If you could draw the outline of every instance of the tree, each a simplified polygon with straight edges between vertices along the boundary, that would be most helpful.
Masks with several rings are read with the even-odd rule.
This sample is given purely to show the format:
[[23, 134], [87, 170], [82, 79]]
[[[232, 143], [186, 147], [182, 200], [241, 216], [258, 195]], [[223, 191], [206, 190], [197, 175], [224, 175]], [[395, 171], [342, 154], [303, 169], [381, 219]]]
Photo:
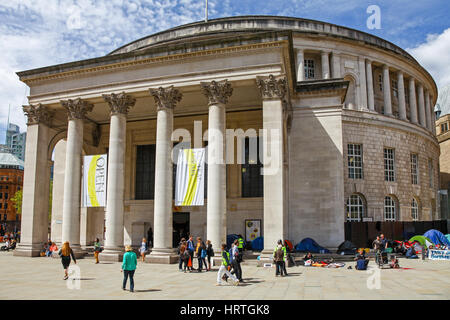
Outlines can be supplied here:
[[11, 199], [11, 200], [14, 204], [15, 210], [16, 210], [16, 214], [21, 214], [22, 212], [22, 190], [18, 190]]

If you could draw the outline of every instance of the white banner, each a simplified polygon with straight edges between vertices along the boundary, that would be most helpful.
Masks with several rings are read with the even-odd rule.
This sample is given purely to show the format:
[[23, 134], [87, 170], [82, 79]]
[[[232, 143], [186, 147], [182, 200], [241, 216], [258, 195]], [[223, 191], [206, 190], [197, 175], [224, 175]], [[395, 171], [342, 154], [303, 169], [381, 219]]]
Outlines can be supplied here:
[[261, 221], [259, 220], [247, 220], [245, 221], [246, 227], [245, 225], [246, 235], [246, 241], [248, 242], [252, 241], [261, 235], [261, 230], [260, 225]]
[[199, 206], [204, 205], [204, 175], [205, 153], [205, 148], [198, 148], [196, 149], [181, 149], [178, 154], [175, 193], [175, 206]]
[[107, 157], [106, 153], [101, 155], [94, 155], [84, 156], [83, 175], [83, 207], [106, 207], [107, 169]]
[[434, 260], [450, 260], [450, 250], [429, 250], [428, 257], [429, 259]]

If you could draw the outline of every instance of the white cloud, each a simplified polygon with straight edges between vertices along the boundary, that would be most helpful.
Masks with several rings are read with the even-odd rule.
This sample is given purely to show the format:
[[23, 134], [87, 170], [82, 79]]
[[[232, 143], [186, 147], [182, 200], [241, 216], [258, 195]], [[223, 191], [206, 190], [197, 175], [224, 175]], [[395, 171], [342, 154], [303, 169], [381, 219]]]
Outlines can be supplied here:
[[406, 49], [409, 53], [413, 55], [417, 60], [433, 77], [437, 84], [438, 88], [442, 88], [450, 83], [450, 27], [439, 34], [429, 34], [425, 42], [414, 48]]

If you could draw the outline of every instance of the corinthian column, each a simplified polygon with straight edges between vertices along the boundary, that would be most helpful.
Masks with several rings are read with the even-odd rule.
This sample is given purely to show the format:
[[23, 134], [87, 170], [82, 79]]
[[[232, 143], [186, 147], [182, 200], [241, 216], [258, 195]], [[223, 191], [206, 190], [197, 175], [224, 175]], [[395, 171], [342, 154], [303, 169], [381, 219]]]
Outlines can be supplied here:
[[149, 262], [164, 263], [172, 263], [177, 261], [178, 257], [173, 249], [172, 239], [173, 225], [172, 197], [173, 177], [173, 165], [171, 159], [172, 144], [171, 137], [173, 130], [173, 110], [182, 97], [182, 94], [172, 86], [167, 88], [150, 89], [150, 93], [154, 98], [157, 108], [156, 156], [155, 169], [154, 221], [154, 242], [153, 249], [149, 258]]
[[384, 114], [388, 116], [392, 116], [392, 110], [391, 93], [390, 78], [389, 73], [389, 69], [387, 65], [383, 65], [383, 86], [384, 106]]
[[217, 249], [216, 255], [220, 254], [220, 247], [222, 243], [226, 243], [226, 232], [227, 228], [226, 209], [226, 175], [225, 152], [226, 104], [233, 91], [231, 84], [226, 80], [215, 82], [201, 82], [202, 91], [207, 98], [209, 107], [208, 130], [208, 166], [207, 189], [208, 198], [207, 201], [207, 237]]
[[407, 120], [406, 109], [405, 91], [404, 86], [404, 81], [403, 72], [399, 71], [398, 71], [397, 75], [398, 89], [398, 93], [399, 113], [399, 118], [402, 120]]
[[44, 105], [38, 104], [36, 105], [23, 106], [23, 111], [28, 116], [27, 129], [27, 139], [25, 155], [23, 191], [22, 213], [21, 226], [21, 240], [14, 252], [14, 256], [39, 256], [43, 246], [44, 242], [48, 241], [48, 207], [50, 175], [50, 169], [48, 153], [48, 147], [51, 135], [50, 123], [52, 118], [52, 114]]
[[103, 95], [104, 100], [108, 103], [111, 111], [108, 162], [107, 194], [106, 209], [106, 230], [105, 249], [101, 255], [108, 260], [120, 261], [123, 255], [124, 223], [124, 185], [126, 130], [126, 119], [129, 109], [134, 106], [136, 99], [122, 92], [118, 94]]
[[285, 183], [285, 177], [283, 145], [285, 137], [284, 128], [284, 115], [283, 102], [286, 98], [288, 88], [286, 78], [283, 76], [276, 77], [270, 75], [267, 77], [257, 77], [257, 84], [261, 93], [263, 105], [263, 128], [265, 137], [263, 149], [264, 153], [263, 157], [264, 191], [264, 249], [263, 253], [265, 261], [270, 257], [274, 247], [279, 239], [286, 239], [287, 233], [287, 220], [285, 196], [286, 196]]
[[431, 133], [432, 131], [432, 115], [431, 115], [433, 111], [431, 110], [430, 95], [428, 90], [426, 90], [425, 95], [425, 104], [426, 118], [426, 122], [427, 128]]
[[368, 107], [370, 111], [375, 111], [374, 98], [373, 78], [372, 69], [372, 65], [370, 60], [366, 60], [366, 73], [367, 87], [367, 91]]
[[322, 78], [324, 79], [328, 79], [330, 78], [330, 74], [329, 57], [329, 52], [323, 51], [321, 53], [322, 75]]
[[62, 106], [67, 109], [68, 118], [68, 122], [65, 165], [64, 187], [63, 210], [62, 237], [62, 242], [68, 241], [76, 254], [81, 251], [80, 244], [80, 217], [81, 185], [81, 163], [83, 139], [83, 120], [87, 112], [92, 111], [93, 105], [79, 98], [74, 100], [61, 101]]
[[426, 115], [425, 108], [424, 93], [423, 86], [420, 82], [418, 85], [418, 106], [419, 120], [419, 124], [424, 127], [426, 127]]
[[410, 113], [410, 118], [412, 123], [416, 124], [418, 123], [417, 110], [416, 95], [415, 82], [414, 78], [411, 77], [409, 81], [409, 95]]

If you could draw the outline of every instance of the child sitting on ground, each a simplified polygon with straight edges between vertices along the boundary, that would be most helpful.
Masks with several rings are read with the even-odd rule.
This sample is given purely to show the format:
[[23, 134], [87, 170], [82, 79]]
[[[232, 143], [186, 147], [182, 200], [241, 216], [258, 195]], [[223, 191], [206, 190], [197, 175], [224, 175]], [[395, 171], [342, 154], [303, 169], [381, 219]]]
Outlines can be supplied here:
[[396, 256], [392, 256], [391, 259], [391, 261], [389, 265], [390, 265], [390, 268], [394, 268], [395, 269], [400, 268], [398, 260]]

